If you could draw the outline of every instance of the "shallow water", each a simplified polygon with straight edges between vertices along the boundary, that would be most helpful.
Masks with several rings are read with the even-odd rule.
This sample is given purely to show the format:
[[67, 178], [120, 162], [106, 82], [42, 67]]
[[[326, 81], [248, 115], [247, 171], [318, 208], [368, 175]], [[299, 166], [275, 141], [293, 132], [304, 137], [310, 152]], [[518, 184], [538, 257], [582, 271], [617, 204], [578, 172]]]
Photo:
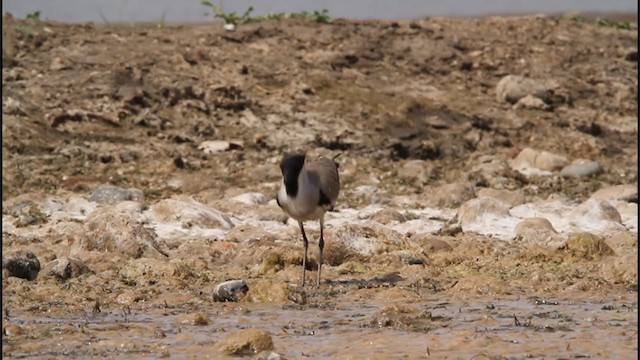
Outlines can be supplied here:
[[[48, 311], [11, 311], [8, 320], [26, 330], [24, 336], [3, 340], [3, 353], [8, 358], [49, 358], [62, 355], [71, 357], [104, 356], [119, 358], [134, 355], [141, 359], [154, 359], [159, 357], [184, 358], [198, 358], [209, 355], [217, 359], [221, 355], [211, 350], [212, 345], [229, 334], [242, 328], [255, 327], [266, 330], [272, 335], [276, 352], [289, 358], [379, 358], [398, 359], [427, 357], [461, 359], [503, 356], [513, 359], [564, 358], [595, 358], [630, 359], [637, 350], [637, 293], [622, 293], [615, 297], [593, 298], [552, 297], [548, 298], [514, 296], [497, 298], [479, 298], [467, 301], [455, 300], [442, 295], [424, 298], [410, 305], [391, 305], [382, 303], [330, 298], [324, 291], [311, 296], [309, 305], [280, 305], [237, 303], [212, 303], [193, 306], [139, 306], [121, 309], [107, 309], [95, 314], [91, 309], [64, 315], [47, 315]], [[210, 321], [208, 325], [182, 325], [185, 313], [206, 313]]]

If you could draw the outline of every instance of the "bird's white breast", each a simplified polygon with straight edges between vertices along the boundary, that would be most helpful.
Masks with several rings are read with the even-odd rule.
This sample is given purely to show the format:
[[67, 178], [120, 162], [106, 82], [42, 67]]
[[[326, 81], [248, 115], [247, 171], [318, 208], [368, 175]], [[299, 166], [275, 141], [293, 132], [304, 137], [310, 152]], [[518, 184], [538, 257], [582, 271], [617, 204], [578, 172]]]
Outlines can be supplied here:
[[310, 182], [306, 173], [303, 170], [298, 177], [298, 192], [295, 197], [291, 197], [287, 194], [284, 182], [282, 182], [278, 195], [278, 200], [283, 210], [293, 218], [300, 221], [307, 220], [315, 220], [320, 218], [325, 213], [326, 209], [323, 207], [318, 205], [319, 199], [319, 189]]

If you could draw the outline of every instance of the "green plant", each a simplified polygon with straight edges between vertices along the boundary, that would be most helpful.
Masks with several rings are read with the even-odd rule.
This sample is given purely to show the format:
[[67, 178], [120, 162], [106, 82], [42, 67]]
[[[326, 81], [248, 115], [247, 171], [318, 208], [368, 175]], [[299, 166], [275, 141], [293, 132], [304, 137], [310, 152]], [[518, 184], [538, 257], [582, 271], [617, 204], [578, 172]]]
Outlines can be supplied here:
[[619, 29], [628, 30], [637, 29], [637, 24], [633, 24], [627, 21], [621, 22], [611, 20], [604, 18], [596, 18], [596, 23], [601, 26], [608, 27], [613, 27]]
[[26, 15], [26, 18], [27, 20], [31, 20], [36, 22], [40, 21], [40, 11], [35, 11]]
[[220, 8], [218, 6], [207, 0], [202, 0], [201, 4], [210, 8], [210, 12], [209, 12], [204, 15], [214, 15], [214, 17], [220, 18], [227, 24], [232, 24], [234, 25], [251, 22], [252, 18], [250, 17], [250, 13], [254, 10], [253, 7], [249, 7], [244, 13], [244, 14], [240, 16], [235, 12], [226, 13]]
[[209, 11], [204, 15], [213, 15], [214, 17], [222, 19], [227, 24], [231, 24], [235, 25], [272, 20], [295, 19], [312, 20], [321, 23], [329, 23], [331, 20], [327, 9], [317, 10], [310, 13], [306, 11], [295, 13], [286, 13], [282, 12], [278, 13], [269, 13], [264, 15], [254, 16], [250, 16], [254, 9], [251, 5], [242, 15], [239, 15], [235, 12], [226, 13], [218, 6], [207, 0], [201, 0], [201, 4], [209, 8]]
[[[637, 29], [637, 23], [633, 23], [626, 21], [620, 22], [604, 18], [596, 18], [594, 22], [596, 25], [606, 27], [611, 27], [619, 29], [628, 30], [633, 30]], [[563, 18], [574, 22], [581, 23], [587, 23], [588, 19], [584, 17], [579, 15], [571, 16]]]

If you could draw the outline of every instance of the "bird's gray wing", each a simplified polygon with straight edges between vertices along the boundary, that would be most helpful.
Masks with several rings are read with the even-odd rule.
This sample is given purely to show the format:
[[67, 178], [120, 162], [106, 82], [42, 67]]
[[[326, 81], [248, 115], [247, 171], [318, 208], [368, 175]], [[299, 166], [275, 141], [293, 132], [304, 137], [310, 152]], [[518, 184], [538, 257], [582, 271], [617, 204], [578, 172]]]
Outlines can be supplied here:
[[309, 174], [311, 181], [315, 183], [320, 190], [320, 205], [331, 205], [331, 207], [335, 206], [339, 194], [340, 184], [338, 170], [336, 163], [332, 160], [324, 157], [321, 157], [314, 161], [308, 162], [305, 166]]

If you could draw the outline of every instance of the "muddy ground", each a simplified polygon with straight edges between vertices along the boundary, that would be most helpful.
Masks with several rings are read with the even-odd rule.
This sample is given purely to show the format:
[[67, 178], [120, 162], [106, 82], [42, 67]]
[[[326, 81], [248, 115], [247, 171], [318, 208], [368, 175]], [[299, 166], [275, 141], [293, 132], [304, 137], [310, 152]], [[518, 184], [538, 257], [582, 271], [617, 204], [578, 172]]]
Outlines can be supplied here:
[[[335, 249], [320, 287], [299, 288], [302, 245], [296, 228], [272, 202], [279, 185], [278, 161], [285, 152], [304, 151], [311, 156], [339, 154], [342, 189], [334, 219], [374, 204], [388, 207], [371, 218], [381, 224], [409, 222], [408, 208], [458, 209], [468, 198], [432, 202], [448, 184], [469, 183], [474, 198], [483, 189], [507, 190], [527, 203], [559, 198], [581, 204], [599, 189], [620, 185], [637, 186], [637, 31], [554, 15], [401, 21], [273, 21], [242, 25], [230, 33], [217, 24], [126, 26], [37, 22], [5, 18], [3, 25], [3, 174], [3, 255], [31, 250], [44, 268], [34, 281], [3, 274], [3, 355], [11, 358], [118, 357], [216, 358], [233, 353], [286, 358], [631, 358], [637, 351], [637, 218], [623, 221], [616, 231], [603, 230], [582, 250], [582, 237], [560, 231], [560, 246], [500, 239], [455, 227], [455, 217], [438, 229], [418, 236], [406, 231], [398, 248], [381, 248], [372, 256], [343, 256]], [[140, 206], [139, 213], [156, 210], [169, 199], [192, 199], [241, 220], [220, 235], [164, 236], [159, 226], [152, 238], [166, 244], [164, 251], [124, 251], [117, 247], [87, 246], [101, 231], [91, 210], [117, 217], [117, 209], [101, 203], [73, 218], [56, 219], [40, 205], [23, 214], [24, 204], [45, 204], [47, 197], [95, 204], [94, 191], [104, 184], [140, 190], [128, 200]], [[507, 165], [528, 147], [566, 158], [566, 165], [579, 158], [596, 162], [602, 167], [588, 176], [564, 176], [552, 166], [548, 173], [524, 174]], [[544, 91], [524, 100], [503, 98], [498, 82], [509, 74], [537, 80]], [[250, 291], [235, 302], [214, 302], [212, 287], [229, 279], [245, 279]], [[289, 224], [283, 232], [241, 219], [249, 211], [260, 212], [260, 220]], [[241, 207], [230, 199], [246, 193], [261, 193], [267, 200]], [[74, 261], [62, 275], [49, 269], [60, 258]], [[231, 347], [234, 335], [252, 346]], [[637, 191], [624, 207], [637, 206]], [[124, 220], [116, 230], [126, 232], [130, 223]], [[242, 333], [245, 328], [261, 329], [266, 333]], [[374, 242], [386, 236], [372, 231]]]

